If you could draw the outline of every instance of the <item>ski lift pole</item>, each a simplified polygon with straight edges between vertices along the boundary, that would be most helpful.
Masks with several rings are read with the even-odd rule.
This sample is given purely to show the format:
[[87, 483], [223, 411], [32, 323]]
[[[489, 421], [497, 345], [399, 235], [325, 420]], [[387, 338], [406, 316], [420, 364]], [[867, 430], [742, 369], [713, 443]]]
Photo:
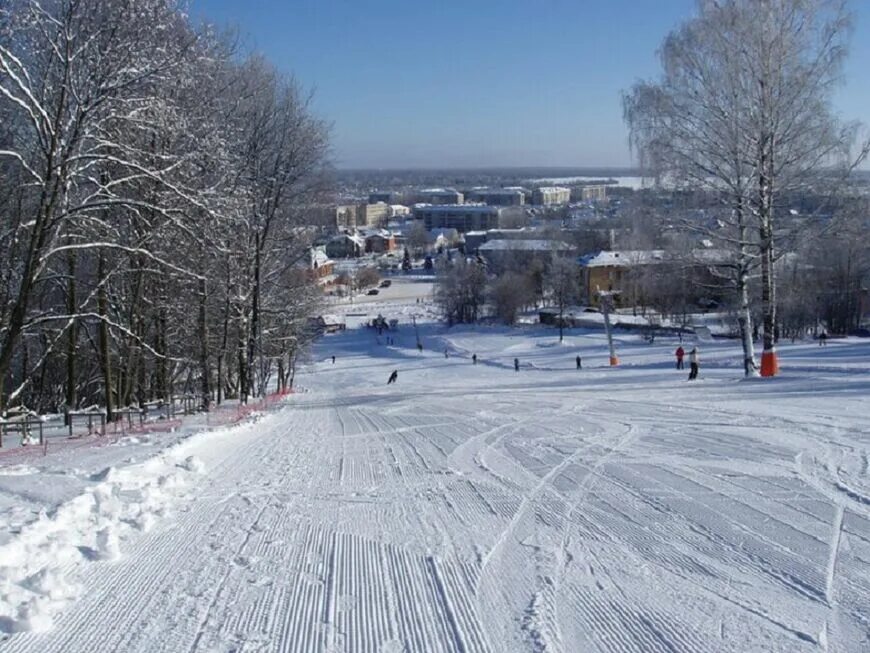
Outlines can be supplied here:
[[611, 295], [602, 294], [601, 299], [605, 328], [609, 350], [609, 360], [610, 366], [618, 366], [619, 364], [618, 358], [615, 351], [613, 340], [612, 329], [610, 319], [610, 312], [612, 309], [612, 299]]

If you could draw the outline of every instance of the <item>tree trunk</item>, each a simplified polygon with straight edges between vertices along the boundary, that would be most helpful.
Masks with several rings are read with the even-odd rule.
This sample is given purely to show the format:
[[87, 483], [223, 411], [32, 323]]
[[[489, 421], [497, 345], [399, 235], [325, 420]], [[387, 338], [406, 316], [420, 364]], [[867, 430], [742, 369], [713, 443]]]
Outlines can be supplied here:
[[755, 358], [754, 343], [752, 336], [752, 328], [751, 307], [749, 289], [749, 272], [748, 229], [746, 222], [746, 215], [741, 199], [736, 211], [737, 215], [738, 234], [740, 245], [740, 252], [738, 261], [737, 290], [739, 301], [738, 321], [743, 352], [744, 364], [744, 376], [749, 377], [758, 376], [758, 370]]
[[136, 256], [135, 263], [131, 261], [136, 268], [133, 295], [130, 302], [129, 309], [130, 316], [129, 321], [133, 334], [126, 338], [127, 348], [127, 359], [124, 364], [119, 365], [121, 372], [118, 382], [120, 395], [118, 404], [126, 406], [131, 405], [135, 382], [138, 377], [138, 367], [143, 364], [144, 353], [140, 344], [140, 339], [144, 337], [140, 315], [145, 282], [145, 262], [141, 256]]
[[255, 243], [254, 282], [248, 335], [247, 350], [247, 361], [246, 380], [249, 386], [245, 388], [246, 396], [256, 394], [254, 386], [254, 375], [253, 373], [255, 361], [256, 346], [259, 328], [259, 322], [261, 282], [261, 264], [260, 241], [258, 236]]
[[248, 399], [249, 383], [247, 374], [248, 368], [246, 357], [246, 352], [247, 344], [244, 332], [244, 320], [242, 320], [238, 342], [237, 349], [238, 377], [238, 387], [239, 399], [241, 403], [246, 404]]
[[113, 389], [109, 342], [110, 335], [107, 321], [108, 315], [108, 303], [106, 287], [107, 281], [105, 274], [105, 255], [101, 248], [98, 259], [98, 313], [100, 317], [99, 336], [100, 364], [103, 376], [105, 409], [106, 409], [106, 422], [112, 422], [114, 417], [113, 402]]
[[744, 373], [746, 377], [751, 377], [758, 376], [758, 371], [754, 353], [754, 345], [752, 334], [751, 314], [747, 274], [745, 270], [741, 270], [738, 280], [740, 303], [738, 318], [739, 327], [744, 359]]
[[[69, 328], [67, 336], [66, 379], [65, 399], [66, 403], [65, 418], [65, 425], [69, 424], [69, 413], [75, 410], [78, 402], [76, 371], [77, 356], [78, 322], [74, 319]], [[67, 270], [68, 274], [67, 295], [67, 313], [72, 316], [77, 310], [76, 268], [77, 258], [75, 250], [70, 250], [67, 255]]]
[[156, 362], [157, 369], [156, 372], [159, 396], [163, 402], [171, 402], [171, 395], [168, 362], [168, 342], [167, 333], [168, 331], [166, 309], [166, 298], [165, 295], [161, 298], [162, 305], [158, 312], [157, 325], [156, 350], [159, 356]]
[[206, 308], [207, 298], [207, 283], [204, 277], [200, 281], [199, 331], [198, 335], [200, 342], [200, 365], [202, 408], [207, 411], [210, 407], [211, 396], [209, 374], [210, 374], [209, 363], [208, 333], [207, 314]]

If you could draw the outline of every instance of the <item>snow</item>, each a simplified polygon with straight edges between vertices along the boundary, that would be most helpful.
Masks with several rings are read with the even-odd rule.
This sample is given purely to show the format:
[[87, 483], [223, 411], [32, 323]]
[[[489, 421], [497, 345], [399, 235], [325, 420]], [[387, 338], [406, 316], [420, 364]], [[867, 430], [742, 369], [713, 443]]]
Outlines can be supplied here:
[[[323, 337], [297, 382], [305, 388], [279, 409], [238, 427], [179, 436], [163, 447], [145, 443], [65, 452], [0, 468], [0, 627], [3, 652], [178, 651], [518, 651], [790, 651], [867, 651], [870, 596], [870, 369], [870, 342], [853, 339], [781, 344], [783, 374], [773, 380], [742, 380], [739, 342], [717, 340], [701, 345], [701, 379], [692, 383], [672, 365], [677, 339], [657, 338], [653, 345], [622, 331], [615, 335], [621, 367], [609, 368], [605, 336], [599, 329], [572, 329], [561, 344], [553, 328], [443, 327], [431, 321], [432, 305], [398, 298], [371, 305], [369, 312], [402, 319], [391, 347], [371, 329], [353, 328], [365, 318], [347, 314], [348, 331]], [[398, 383], [386, 386], [390, 371], [398, 369]]]

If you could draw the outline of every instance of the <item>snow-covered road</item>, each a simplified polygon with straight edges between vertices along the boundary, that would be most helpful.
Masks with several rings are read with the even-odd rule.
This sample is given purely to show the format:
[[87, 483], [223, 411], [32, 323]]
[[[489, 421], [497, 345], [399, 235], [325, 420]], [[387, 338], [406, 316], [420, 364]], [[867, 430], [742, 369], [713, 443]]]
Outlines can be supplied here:
[[[403, 333], [394, 348], [373, 344], [373, 334], [356, 330], [324, 339], [316, 358], [337, 354], [337, 363], [317, 362], [298, 381], [309, 390], [251, 427], [195, 438], [183, 451], [204, 464], [204, 473], [190, 476], [152, 529], [122, 538], [120, 560], [81, 562], [79, 598], [56, 614], [53, 630], [19, 633], [0, 641], [0, 650], [13, 652], [170, 651], [418, 652], [599, 651], [870, 651], [870, 498], [868, 408], [867, 344], [834, 344], [822, 353], [808, 345], [785, 352], [797, 370], [771, 382], [740, 382], [734, 368], [717, 365], [734, 354], [730, 345], [705, 349], [701, 383], [690, 385], [670, 367], [669, 346], [622, 342], [624, 368], [608, 369], [600, 334], [576, 336], [557, 346], [550, 332], [426, 330], [422, 355], [412, 346], [413, 334]], [[392, 369], [400, 371], [397, 385], [385, 385]], [[584, 370], [573, 369], [576, 354], [583, 354]], [[519, 374], [511, 369], [514, 356], [522, 360]]]

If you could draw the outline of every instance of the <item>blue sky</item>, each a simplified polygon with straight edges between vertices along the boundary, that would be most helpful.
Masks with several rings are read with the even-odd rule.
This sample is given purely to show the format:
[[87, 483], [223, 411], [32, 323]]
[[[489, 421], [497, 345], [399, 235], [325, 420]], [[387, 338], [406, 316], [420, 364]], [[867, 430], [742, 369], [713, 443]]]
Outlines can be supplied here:
[[[223, 25], [237, 25], [249, 48], [261, 52], [314, 93], [314, 111], [333, 124], [333, 155], [338, 167], [585, 166], [630, 166], [619, 93], [637, 79], [658, 74], [656, 51], [666, 33], [693, 12], [694, 0], [320, 0], [192, 0], [192, 15]], [[870, 123], [870, 1], [856, 0], [858, 19], [844, 87], [838, 94], [837, 107], [844, 117]]]

